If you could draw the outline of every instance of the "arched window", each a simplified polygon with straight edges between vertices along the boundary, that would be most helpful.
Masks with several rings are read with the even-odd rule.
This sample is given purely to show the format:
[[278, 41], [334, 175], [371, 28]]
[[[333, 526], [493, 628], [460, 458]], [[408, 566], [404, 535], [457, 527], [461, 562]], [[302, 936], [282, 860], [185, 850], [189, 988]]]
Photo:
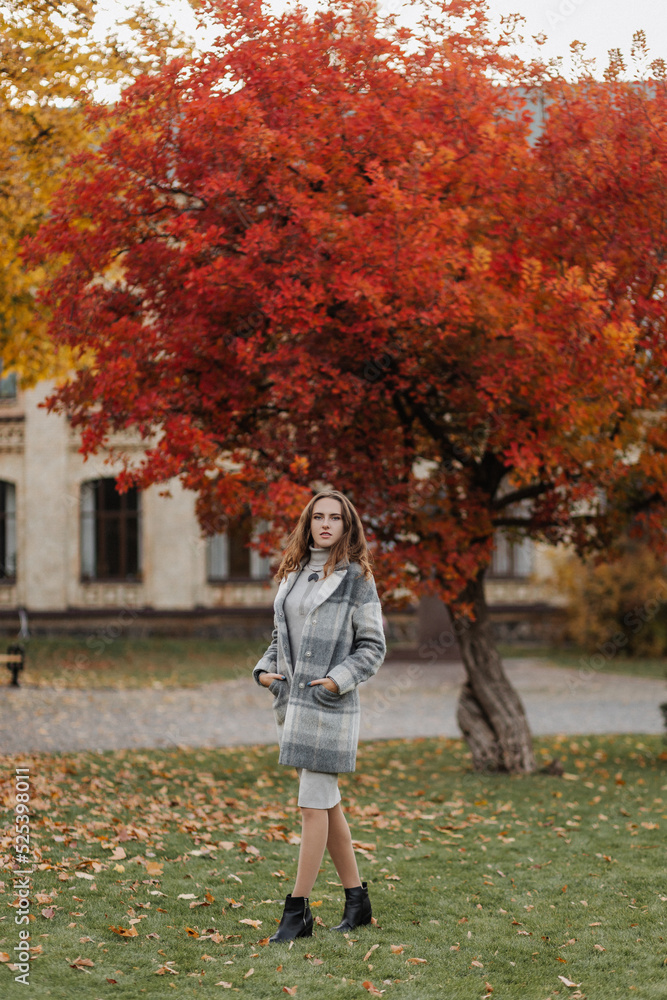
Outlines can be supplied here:
[[[260, 556], [257, 550], [248, 548], [254, 531], [251, 517], [247, 515], [230, 522], [227, 531], [210, 537], [207, 542], [207, 574], [209, 582], [261, 580], [269, 577], [269, 559]], [[266, 530], [266, 522], [260, 522], [257, 526], [257, 533]]]
[[137, 581], [140, 577], [140, 503], [138, 490], [134, 487], [122, 494], [118, 492], [113, 478], [104, 478], [85, 482], [81, 486], [81, 573], [83, 581]]
[[6, 481], [0, 481], [0, 580], [7, 582], [13, 582], [16, 577], [16, 559], [17, 555], [16, 538], [16, 492], [14, 484]]

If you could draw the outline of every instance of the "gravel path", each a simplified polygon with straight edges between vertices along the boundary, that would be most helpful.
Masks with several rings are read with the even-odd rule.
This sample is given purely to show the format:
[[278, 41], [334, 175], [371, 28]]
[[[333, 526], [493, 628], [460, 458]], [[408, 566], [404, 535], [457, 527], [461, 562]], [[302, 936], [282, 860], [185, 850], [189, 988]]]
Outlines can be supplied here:
[[[125, 690], [66, 690], [53, 688], [3, 687], [0, 703], [0, 754], [23, 754], [31, 752], [186, 746], [210, 747], [277, 742], [269, 692], [256, 686], [249, 676], [248, 680], [231, 680], [189, 688]], [[549, 666], [546, 661], [522, 658], [504, 660], [506, 671], [522, 699], [533, 735], [626, 733], [657, 734], [664, 732], [659, 704], [667, 700], [667, 684], [662, 680], [606, 674], [583, 677], [578, 670]], [[430, 663], [386, 662], [374, 679], [362, 686], [362, 739], [442, 736], [461, 737], [455, 718], [458, 693], [465, 675], [461, 663]]]

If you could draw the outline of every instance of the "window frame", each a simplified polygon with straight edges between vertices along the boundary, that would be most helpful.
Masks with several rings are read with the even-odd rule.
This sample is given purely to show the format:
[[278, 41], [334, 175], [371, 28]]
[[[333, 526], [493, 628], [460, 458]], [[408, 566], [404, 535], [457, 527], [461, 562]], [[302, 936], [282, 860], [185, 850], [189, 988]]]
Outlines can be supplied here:
[[[256, 549], [246, 546], [248, 571], [246, 574], [233, 574], [229, 572], [231, 559], [229, 529], [206, 538], [206, 581], [209, 585], [263, 583], [271, 580], [270, 560], [266, 557], [262, 557]], [[250, 528], [243, 528], [243, 532], [250, 540], [267, 529], [268, 525], [262, 520], [253, 525], [249, 514], [244, 518], [231, 521], [229, 527], [236, 527], [250, 521]], [[227, 565], [227, 573], [216, 574], [212, 565], [216, 558]], [[212, 551], [216, 546], [221, 550], [216, 554]]]
[[[17, 542], [17, 515], [16, 484], [9, 480], [0, 479], [0, 586], [12, 586], [16, 584], [17, 578], [18, 547]], [[8, 486], [12, 499], [13, 509], [8, 509], [7, 500]], [[11, 560], [8, 556], [8, 552], [13, 558], [12, 572], [5, 572], [5, 567], [9, 566]]]
[[[84, 584], [108, 583], [133, 585], [142, 583], [142, 513], [141, 492], [135, 487], [121, 494], [116, 490], [119, 500], [118, 510], [107, 506], [100, 507], [99, 500], [103, 495], [100, 485], [106, 483], [115, 483], [115, 477], [98, 477], [94, 479], [82, 481], [80, 485], [79, 523], [79, 555], [80, 581]], [[112, 544], [108, 527], [118, 524], [118, 556], [120, 572], [100, 574], [100, 562], [109, 566]], [[130, 571], [128, 557], [130, 541], [128, 534], [131, 522], [135, 522], [133, 527], [136, 549], [135, 557], [136, 571]], [[136, 506], [129, 505], [132, 498]], [[90, 568], [86, 568], [87, 561]]]

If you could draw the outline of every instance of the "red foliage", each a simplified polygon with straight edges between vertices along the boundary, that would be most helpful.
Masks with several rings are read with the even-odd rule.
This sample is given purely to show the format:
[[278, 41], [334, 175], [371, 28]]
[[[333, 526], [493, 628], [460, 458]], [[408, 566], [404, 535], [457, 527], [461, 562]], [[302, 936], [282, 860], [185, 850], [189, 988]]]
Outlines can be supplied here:
[[149, 446], [144, 461], [126, 476], [142, 486], [176, 475], [198, 494], [200, 520], [211, 531], [249, 502], [253, 514], [289, 528], [312, 488], [328, 482], [356, 501], [377, 547], [379, 585], [386, 592], [405, 584], [452, 600], [490, 556], [494, 527], [514, 522], [509, 501], [530, 500], [519, 530], [548, 541], [572, 540], [580, 550], [609, 545], [637, 514], [664, 545], [665, 431], [662, 420], [647, 425], [642, 413], [665, 410], [665, 86], [660, 79], [640, 88], [615, 81], [542, 84], [551, 104], [544, 131], [535, 145], [520, 88], [530, 72], [489, 35], [480, 2], [441, 3], [413, 34], [385, 21], [363, 0], [337, 0], [311, 19], [302, 9], [271, 17], [259, 3], [207, 0], [206, 9], [221, 25], [215, 49], [191, 65], [174, 61], [157, 76], [140, 78], [115, 107], [98, 113], [104, 134], [96, 151], [78, 156], [31, 254], [48, 260], [55, 273], [48, 297], [54, 338], [77, 351], [81, 365], [50, 403], [69, 412], [88, 452], [104, 444], [115, 429], [137, 427]]

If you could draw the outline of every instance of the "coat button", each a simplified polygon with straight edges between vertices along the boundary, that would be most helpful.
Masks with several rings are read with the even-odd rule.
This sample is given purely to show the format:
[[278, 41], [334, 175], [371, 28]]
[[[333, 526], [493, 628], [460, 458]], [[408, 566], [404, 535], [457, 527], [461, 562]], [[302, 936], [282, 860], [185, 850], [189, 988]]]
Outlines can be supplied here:
[[304, 654], [308, 657], [310, 657], [312, 655], [311, 651], [308, 651]]
[[302, 689], [306, 688], [305, 687], [305, 683], [304, 682], [300, 682], [299, 684], [299, 688]]

